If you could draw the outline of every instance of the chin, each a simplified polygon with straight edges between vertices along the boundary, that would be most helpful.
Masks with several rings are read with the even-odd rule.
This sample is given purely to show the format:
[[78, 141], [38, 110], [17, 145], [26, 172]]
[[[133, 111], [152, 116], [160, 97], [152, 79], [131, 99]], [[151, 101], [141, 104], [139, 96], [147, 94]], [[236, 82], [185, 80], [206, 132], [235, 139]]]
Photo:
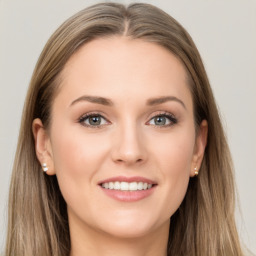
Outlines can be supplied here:
[[105, 233], [109, 234], [111, 236], [122, 239], [129, 239], [138, 238], [146, 236], [152, 232], [151, 228], [137, 225], [138, 226], [133, 227], [125, 225], [119, 226], [115, 225], [111, 227], [104, 227]]
[[104, 224], [101, 229], [106, 233], [107, 233], [112, 236], [120, 238], [124, 238], [128, 239], [144, 237], [150, 234], [155, 232], [159, 229], [165, 228], [169, 229], [170, 220], [169, 219], [166, 221], [160, 222], [159, 219], [154, 220], [152, 219], [142, 218], [137, 217], [131, 218], [131, 216], [128, 218], [123, 218], [119, 219], [117, 218], [113, 218], [113, 221], [104, 221]]

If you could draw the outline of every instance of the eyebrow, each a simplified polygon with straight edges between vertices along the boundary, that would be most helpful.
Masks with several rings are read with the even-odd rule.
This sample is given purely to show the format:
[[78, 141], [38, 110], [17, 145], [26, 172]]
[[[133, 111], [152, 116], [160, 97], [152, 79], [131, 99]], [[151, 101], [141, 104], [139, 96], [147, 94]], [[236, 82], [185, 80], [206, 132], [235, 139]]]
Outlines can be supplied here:
[[113, 102], [109, 99], [103, 97], [93, 96], [88, 96], [84, 95], [86, 96], [82, 96], [73, 101], [70, 106], [71, 106], [79, 102], [86, 101], [93, 103], [99, 104], [107, 106], [113, 106]]
[[[78, 98], [71, 103], [70, 106], [72, 106], [77, 103], [85, 101], [89, 102], [103, 105], [108, 106], [113, 106], [114, 104], [111, 100], [103, 97], [95, 96], [87, 96], [85, 95]], [[164, 96], [160, 97], [147, 99], [146, 105], [153, 106], [165, 103], [169, 101], [175, 101], [179, 103], [186, 109], [186, 107], [183, 101], [174, 96]]]
[[147, 100], [147, 105], [152, 106], [162, 104], [169, 101], [175, 101], [179, 103], [186, 109], [186, 106], [183, 101], [178, 98], [174, 96], [162, 96], [164, 97], [152, 98]]

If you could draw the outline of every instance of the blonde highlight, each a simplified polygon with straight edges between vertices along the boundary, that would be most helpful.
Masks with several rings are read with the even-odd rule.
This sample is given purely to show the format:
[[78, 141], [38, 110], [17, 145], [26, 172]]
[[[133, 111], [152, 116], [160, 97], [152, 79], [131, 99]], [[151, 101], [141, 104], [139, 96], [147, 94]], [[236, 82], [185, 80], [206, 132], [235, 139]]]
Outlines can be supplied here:
[[5, 255], [36, 256], [68, 256], [70, 252], [70, 240], [66, 205], [60, 191], [56, 177], [44, 175], [36, 155], [31, 127], [34, 118], [40, 118], [47, 129], [51, 124], [51, 105], [58, 91], [61, 80], [60, 74], [69, 58], [79, 50], [81, 46], [97, 38], [116, 36], [121, 36], [148, 41], [165, 47], [179, 58], [186, 68], [191, 92], [193, 98], [196, 128], [205, 118], [208, 122], [209, 132], [207, 145], [203, 162], [198, 177], [190, 180], [186, 196], [179, 208], [171, 218], [168, 251], [168, 255], [193, 256], [206, 256], [243, 255], [241, 249], [234, 218], [235, 202], [235, 192], [232, 161], [212, 91], [199, 53], [191, 37], [177, 21], [161, 10], [148, 4], [132, 4], [127, 7], [121, 4], [109, 3], [103, 3], [92, 6], [81, 11], [63, 23], [50, 38], [40, 56], [32, 76], [23, 111], [23, 115], [10, 188], [8, 231]]

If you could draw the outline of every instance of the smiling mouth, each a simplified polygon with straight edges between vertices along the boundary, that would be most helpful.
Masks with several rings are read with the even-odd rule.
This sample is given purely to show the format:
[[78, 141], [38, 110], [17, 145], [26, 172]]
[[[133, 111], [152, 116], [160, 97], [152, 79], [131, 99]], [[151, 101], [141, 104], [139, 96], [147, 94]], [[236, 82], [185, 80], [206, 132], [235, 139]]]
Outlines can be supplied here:
[[143, 199], [148, 197], [153, 194], [157, 185], [158, 185], [157, 182], [147, 178], [138, 176], [129, 177], [121, 176], [117, 176], [119, 177], [114, 177], [104, 180], [103, 180], [98, 183], [99, 186], [106, 195], [118, 201], [125, 202], [135, 202]]
[[139, 191], [151, 189], [151, 188], [155, 185], [150, 183], [144, 182], [126, 182], [113, 181], [109, 182], [105, 182], [101, 184], [100, 184], [102, 188], [112, 190], [129, 191]]

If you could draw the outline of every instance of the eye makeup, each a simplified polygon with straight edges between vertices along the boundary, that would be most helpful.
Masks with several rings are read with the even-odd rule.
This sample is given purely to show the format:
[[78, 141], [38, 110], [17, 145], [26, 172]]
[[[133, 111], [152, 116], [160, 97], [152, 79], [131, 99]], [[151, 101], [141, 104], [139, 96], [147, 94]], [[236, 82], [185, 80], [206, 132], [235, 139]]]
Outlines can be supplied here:
[[110, 121], [106, 119], [103, 115], [98, 112], [90, 112], [81, 116], [78, 120], [78, 122], [82, 125], [86, 127], [93, 128], [102, 128], [102, 127], [110, 124]]
[[176, 124], [177, 124], [178, 120], [177, 119], [174, 115], [170, 113], [165, 111], [163, 112], [160, 111], [159, 113], [155, 114], [151, 118], [146, 124], [149, 125], [153, 125], [157, 127], [158, 128], [164, 128], [172, 126]]
[[[86, 127], [93, 128], [102, 128], [107, 125], [110, 125], [111, 123], [102, 113], [95, 111], [96, 112], [91, 112], [83, 114], [80, 118], [79, 116], [78, 122], [82, 125]], [[156, 113], [152, 114], [148, 121], [144, 124], [151, 126], [154, 126], [158, 128], [166, 128], [175, 125], [178, 121], [176, 117], [172, 114], [166, 111], [159, 111]]]

